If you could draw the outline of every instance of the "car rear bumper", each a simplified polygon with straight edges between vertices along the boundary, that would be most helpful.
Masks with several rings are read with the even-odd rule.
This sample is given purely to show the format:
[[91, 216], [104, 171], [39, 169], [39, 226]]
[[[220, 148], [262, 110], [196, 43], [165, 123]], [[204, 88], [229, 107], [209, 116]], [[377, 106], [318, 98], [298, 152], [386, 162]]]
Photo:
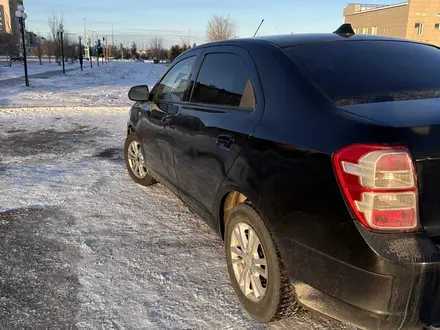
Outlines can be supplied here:
[[420, 322], [407, 322], [406, 324], [402, 324], [402, 315], [395, 315], [376, 313], [357, 307], [314, 288], [306, 284], [297, 282], [294, 286], [298, 301], [301, 305], [311, 310], [313, 310], [327, 317], [364, 329], [409, 329], [413, 330]]
[[[324, 244], [316, 241], [321, 239], [331, 240], [331, 237], [318, 237], [308, 241], [304, 239], [304, 234], [289, 237], [289, 222], [278, 224], [272, 228], [275, 239], [279, 247], [287, 272], [294, 286], [299, 301], [307, 307], [332, 318], [361, 328], [374, 329], [414, 329], [422, 325], [440, 325], [440, 250], [425, 234], [378, 234], [367, 232], [362, 228], [353, 227], [355, 231], [351, 232], [351, 242], [346, 244], [342, 237], [336, 237], [333, 244]], [[356, 245], [352, 242], [356, 230], [359, 241]], [[337, 246], [338, 241], [343, 250], [331, 250]], [[300, 227], [295, 227], [296, 234]], [[313, 235], [311, 229], [308, 236]]]
[[[392, 330], [398, 329], [405, 330], [413, 330], [420, 329], [424, 326], [433, 325], [432, 329], [436, 329], [439, 324], [438, 317], [426, 322], [423, 321], [419, 311], [414, 309], [413, 302], [408, 301], [408, 313], [388, 313], [374, 312], [354, 306], [346, 302], [303, 283], [295, 282], [294, 287], [299, 303], [303, 306], [315, 311], [327, 317], [364, 329], [369, 329]], [[383, 299], [382, 297], [378, 296], [378, 300]]]

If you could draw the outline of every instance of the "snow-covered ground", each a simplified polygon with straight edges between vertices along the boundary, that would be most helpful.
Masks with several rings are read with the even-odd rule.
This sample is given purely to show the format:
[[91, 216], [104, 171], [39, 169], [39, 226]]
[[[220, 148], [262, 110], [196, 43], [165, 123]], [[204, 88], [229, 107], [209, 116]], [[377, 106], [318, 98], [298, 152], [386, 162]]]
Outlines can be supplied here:
[[[6, 61], [0, 61], [0, 81], [24, 76], [24, 66], [23, 62], [12, 62], [11, 68]], [[28, 74], [30, 75], [43, 73], [48, 72], [57, 71], [62, 72], [62, 66], [56, 64], [54, 60], [50, 64], [46, 59], [41, 66], [37, 60], [32, 59], [28, 63]], [[65, 68], [69, 70], [70, 69], [80, 69], [78, 61], [77, 63], [70, 64], [72, 63], [65, 63]]]
[[[164, 66], [143, 63], [111, 63], [98, 69], [45, 79], [33, 83], [31, 89], [15, 86], [4, 88], [10, 101], [0, 111], [0, 329], [32, 328], [125, 329], [261, 329], [265, 327], [250, 320], [242, 310], [229, 282], [223, 252], [222, 242], [200, 218], [189, 211], [183, 203], [161, 184], [145, 188], [135, 184], [127, 174], [123, 160], [123, 145], [129, 106], [125, 95], [130, 85], [151, 84], [163, 73]], [[287, 329], [352, 329], [322, 320], [304, 311], [287, 321], [269, 326], [270, 330]]]
[[112, 62], [97, 66], [95, 61], [92, 68], [84, 66], [84, 71], [71, 71], [64, 75], [34, 78], [30, 78], [30, 87], [15, 83], [11, 86], [1, 86], [0, 106], [28, 107], [33, 106], [47, 107], [60, 106], [100, 106], [131, 105], [127, 95], [129, 87], [139, 84], [148, 84], [151, 88], [163, 73], [165, 69], [165, 65], [139, 62]]
[[[0, 115], [2, 132], [0, 152], [2, 156], [1, 171], [0, 205], [4, 214], [0, 218], [2, 225], [6, 220], [6, 230], [0, 230], [0, 251], [8, 251], [6, 260], [13, 261], [15, 252], [24, 260], [28, 260], [20, 249], [27, 250], [50, 267], [40, 269], [25, 265], [11, 265], [0, 259], [0, 269], [9, 276], [0, 280], [10, 286], [10, 294], [0, 300], [10, 308], [5, 318], [0, 312], [0, 321], [6, 327], [33, 326], [27, 323], [30, 317], [35, 322], [34, 327], [50, 325], [55, 328], [67, 323], [82, 328], [174, 329], [243, 328], [255, 327], [240, 310], [228, 282], [222, 251], [222, 243], [199, 218], [194, 215], [162, 185], [145, 189], [133, 183], [127, 174], [123, 162], [122, 143], [127, 112], [123, 109], [101, 109], [85, 110], [80, 109], [16, 111], [2, 111]], [[36, 301], [29, 302], [22, 294], [27, 296], [40, 295], [41, 306]], [[27, 237], [27, 242], [18, 248], [17, 238]], [[58, 304], [65, 309], [62, 315], [53, 310]], [[16, 281], [22, 285], [17, 288], [11, 288]], [[28, 281], [37, 281], [26, 288]], [[69, 302], [64, 296], [70, 293]], [[49, 316], [50, 323], [44, 319]]]

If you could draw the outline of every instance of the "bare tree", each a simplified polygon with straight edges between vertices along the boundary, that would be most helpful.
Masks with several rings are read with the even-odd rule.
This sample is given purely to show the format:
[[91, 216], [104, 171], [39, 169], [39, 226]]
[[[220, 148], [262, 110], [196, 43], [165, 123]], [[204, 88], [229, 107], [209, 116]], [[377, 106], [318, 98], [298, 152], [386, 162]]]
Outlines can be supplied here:
[[161, 37], [153, 37], [149, 42], [149, 47], [154, 57], [155, 57], [158, 59], [162, 56], [163, 42], [163, 38]]
[[44, 40], [44, 41], [42, 44], [42, 52], [43, 54], [48, 56], [49, 62], [50, 64], [51, 62], [51, 57], [54, 56], [55, 56], [56, 49], [56, 45], [54, 41], [52, 40], [50, 35], [49, 38]]
[[12, 65], [11, 56], [12, 55], [11, 50], [11, 45], [12, 35], [9, 33], [0, 33], [0, 44], [2, 47], [2, 52], [4, 52], [7, 56], [8, 54], [7, 61], [9, 66], [11, 66]]
[[42, 65], [42, 38], [37, 32], [37, 36], [35, 41], [36, 53], [38, 57], [39, 61], [39, 64]]
[[185, 37], [181, 37], [181, 42], [182, 52], [183, 52], [191, 48], [191, 46], [189, 38]]
[[78, 46], [78, 39], [76, 38], [76, 34], [70, 33], [66, 30], [63, 35], [63, 43], [64, 53], [66, 60], [70, 59], [72, 63], [77, 57], [79, 44]]
[[58, 17], [54, 10], [53, 12], [48, 18], [48, 24], [50, 31], [50, 39], [53, 43], [54, 49], [54, 54], [56, 58], [56, 61], [61, 65], [59, 58], [61, 54], [60, 45], [58, 34], [57, 32], [60, 24], [63, 24], [63, 17]]
[[0, 44], [4, 45], [5, 51], [8, 56], [8, 62], [9, 66], [12, 66], [12, 55], [16, 52], [18, 51], [17, 46], [17, 41], [13, 34], [12, 34], [11, 23], [9, 19], [5, 19], [5, 23], [4, 21], [6, 31], [11, 31], [11, 32], [1, 33], [0, 36]]
[[237, 34], [238, 28], [236, 21], [232, 20], [229, 15], [227, 16], [214, 15], [208, 23], [206, 29], [206, 37], [208, 41], [212, 41], [229, 39], [236, 38]]

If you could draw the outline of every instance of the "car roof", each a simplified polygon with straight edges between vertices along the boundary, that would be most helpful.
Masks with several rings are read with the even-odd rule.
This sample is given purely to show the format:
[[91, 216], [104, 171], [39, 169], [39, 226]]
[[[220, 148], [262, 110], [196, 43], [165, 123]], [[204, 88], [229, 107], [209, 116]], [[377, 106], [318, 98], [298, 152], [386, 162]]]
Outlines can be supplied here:
[[407, 41], [407, 40], [395, 38], [372, 35], [362, 35], [362, 34], [347, 36], [339, 35], [335, 33], [316, 33], [312, 34], [300, 34], [280, 35], [254, 38], [264, 41], [273, 43], [282, 48], [296, 46], [313, 43], [329, 42], [340, 41], [370, 41], [368, 40], [377, 41]]
[[213, 46], [228, 45], [242, 45], [251, 43], [252, 44], [267, 44], [269, 43], [280, 48], [299, 46], [307, 44], [329, 42], [342, 41], [389, 41], [414, 42], [404, 39], [387, 37], [372, 35], [364, 35], [360, 34], [347, 36], [348, 35], [341, 35], [334, 33], [311, 33], [309, 34], [294, 34], [280, 35], [266, 36], [238, 39], [232, 39], [212, 42], [198, 46], [197, 48], [201, 48]]

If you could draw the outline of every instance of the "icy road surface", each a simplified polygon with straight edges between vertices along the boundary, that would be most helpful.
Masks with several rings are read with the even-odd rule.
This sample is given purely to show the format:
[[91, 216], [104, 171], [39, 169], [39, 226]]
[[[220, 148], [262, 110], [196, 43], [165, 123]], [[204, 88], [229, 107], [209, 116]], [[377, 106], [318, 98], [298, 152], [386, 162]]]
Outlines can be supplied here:
[[[87, 89], [81, 82], [92, 77], [78, 71], [66, 77], [53, 77], [30, 89], [14, 86], [6, 89], [15, 93], [3, 93], [1, 97], [26, 103], [27, 107], [0, 108], [0, 329], [250, 329], [265, 329], [250, 320], [242, 310], [229, 282], [221, 239], [197, 216], [191, 213], [185, 205], [161, 184], [145, 188], [131, 181], [124, 167], [122, 146], [125, 135], [129, 106], [89, 106], [89, 95], [121, 95], [126, 93], [130, 84], [146, 83], [150, 85], [163, 73], [164, 67], [138, 63], [113, 63], [102, 69], [88, 72], [97, 83]], [[352, 329], [319, 319], [306, 311], [286, 321], [269, 326], [269, 330]], [[60, 106], [51, 108], [38, 108], [42, 102]], [[92, 102], [101, 105], [109, 100], [103, 98]], [[126, 104], [125, 95], [115, 103]], [[60, 86], [66, 94], [53, 92]], [[77, 107], [82, 99], [87, 107]]]

